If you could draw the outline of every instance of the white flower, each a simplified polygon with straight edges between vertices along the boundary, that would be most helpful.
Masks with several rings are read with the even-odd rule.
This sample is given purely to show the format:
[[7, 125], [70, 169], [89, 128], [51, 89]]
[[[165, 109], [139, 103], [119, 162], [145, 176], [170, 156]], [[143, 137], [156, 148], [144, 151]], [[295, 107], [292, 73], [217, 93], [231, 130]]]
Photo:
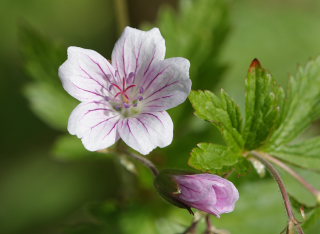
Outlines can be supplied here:
[[127, 26], [124, 32], [116, 44], [112, 53], [112, 64], [102, 56], [95, 51], [76, 47], [68, 47], [68, 59], [59, 69], [59, 75], [66, 91], [81, 102], [73, 111], [69, 119], [68, 131], [82, 140], [83, 144], [88, 150], [93, 151], [104, 149], [112, 145], [121, 137], [125, 143], [142, 154], [147, 154], [155, 148], [168, 146], [172, 142], [173, 134], [173, 123], [166, 110], [176, 106], [184, 102], [190, 92], [191, 84], [189, 77], [189, 70], [190, 64], [188, 60], [183, 58], [173, 58], [165, 59], [165, 41], [157, 28], [144, 32]]

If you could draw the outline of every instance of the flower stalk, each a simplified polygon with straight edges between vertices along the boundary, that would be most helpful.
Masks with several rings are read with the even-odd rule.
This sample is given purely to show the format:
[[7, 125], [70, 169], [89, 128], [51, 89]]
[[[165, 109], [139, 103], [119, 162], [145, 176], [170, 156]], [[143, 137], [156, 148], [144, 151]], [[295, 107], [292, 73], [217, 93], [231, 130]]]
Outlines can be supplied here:
[[320, 203], [320, 191], [317, 189], [294, 170], [290, 167], [281, 161], [274, 157], [268, 154], [264, 153], [261, 152], [261, 156], [262, 154], [264, 158], [271, 162], [275, 164], [284, 170], [297, 180], [300, 183], [316, 197], [318, 203]]
[[124, 152], [129, 156], [140, 162], [150, 169], [154, 176], [157, 176], [159, 173], [159, 171], [153, 162], [145, 157], [142, 156], [138, 154], [128, 151]]
[[251, 151], [250, 154], [252, 156], [264, 164], [271, 174], [277, 183], [284, 201], [284, 203], [289, 220], [288, 224], [288, 228], [289, 227], [293, 225], [295, 226], [299, 234], [304, 234], [304, 232], [299, 222], [294, 215], [292, 205], [290, 201], [289, 195], [286, 188], [284, 183], [279, 173], [273, 165], [261, 155], [261, 153], [255, 151]]

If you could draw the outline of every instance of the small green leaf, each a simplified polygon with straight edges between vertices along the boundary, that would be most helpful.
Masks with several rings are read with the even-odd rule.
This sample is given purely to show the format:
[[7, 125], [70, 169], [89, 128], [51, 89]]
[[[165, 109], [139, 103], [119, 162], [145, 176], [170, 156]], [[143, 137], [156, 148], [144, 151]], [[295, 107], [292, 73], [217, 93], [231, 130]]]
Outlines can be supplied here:
[[246, 82], [246, 122], [244, 127], [243, 134], [245, 141], [245, 148], [250, 150], [257, 148], [263, 144], [264, 144], [268, 137], [275, 131], [279, 124], [280, 110], [284, 94], [283, 89], [277, 85], [275, 81], [272, 77], [266, 70], [262, 68], [259, 61], [255, 59], [251, 64]]
[[197, 145], [199, 147], [194, 148], [191, 153], [191, 157], [189, 159], [188, 164], [194, 168], [202, 171], [213, 172], [213, 173], [224, 168], [225, 167], [229, 167], [235, 165], [239, 160], [242, 156], [232, 151], [227, 147], [222, 145], [218, 145], [210, 143], [201, 143]]
[[281, 115], [281, 125], [271, 137], [270, 144], [273, 148], [290, 142], [294, 139], [308, 127], [309, 127], [311, 123], [320, 117], [320, 57], [308, 62], [306, 66], [300, 67], [296, 76], [290, 78], [287, 96]]
[[223, 91], [221, 91], [221, 96], [219, 97], [209, 91], [192, 91], [189, 97], [194, 109], [196, 110], [195, 114], [199, 117], [205, 120], [209, 121], [219, 129], [227, 145], [236, 151], [242, 149], [243, 145], [243, 140], [239, 131], [241, 127], [242, 123], [241, 115], [238, 107], [236, 103]]
[[56, 87], [50, 84], [42, 82], [38, 82], [27, 85], [24, 89], [24, 93], [30, 102], [31, 108], [40, 118], [50, 126], [59, 130], [66, 131], [69, 116], [72, 110], [77, 105], [77, 101], [69, 96], [65, 91], [60, 89], [60, 87]]

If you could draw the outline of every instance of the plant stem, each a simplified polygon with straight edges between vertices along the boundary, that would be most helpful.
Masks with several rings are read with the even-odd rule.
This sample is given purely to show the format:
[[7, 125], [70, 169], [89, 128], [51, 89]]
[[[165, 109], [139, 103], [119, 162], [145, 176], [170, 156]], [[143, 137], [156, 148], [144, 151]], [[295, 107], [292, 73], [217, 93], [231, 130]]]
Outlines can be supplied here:
[[301, 227], [297, 219], [295, 218], [290, 200], [289, 195], [287, 191], [283, 181], [279, 173], [273, 165], [268, 161], [259, 153], [255, 151], [250, 151], [251, 155], [265, 165], [272, 175], [277, 183], [278, 183], [279, 188], [283, 198], [287, 214], [289, 218], [289, 226], [292, 222], [293, 223], [297, 229], [299, 234], [304, 234], [304, 232]]
[[317, 189], [307, 181], [295, 171], [284, 163], [276, 158], [270, 155], [265, 153], [261, 153], [262, 156], [271, 162], [272, 162], [277, 165], [283, 169], [296, 179], [298, 181], [308, 190], [318, 199], [316, 200], [320, 200], [320, 191]]
[[148, 159], [147, 158], [132, 152], [126, 151], [125, 150], [125, 154], [126, 154], [141, 162], [142, 163], [151, 170], [155, 177], [156, 176], [159, 174], [159, 170], [157, 168], [153, 163], [153, 162]]
[[116, 14], [118, 25], [118, 30], [120, 34], [126, 26], [129, 25], [128, 9], [126, 0], [114, 0], [115, 10], [116, 10]]

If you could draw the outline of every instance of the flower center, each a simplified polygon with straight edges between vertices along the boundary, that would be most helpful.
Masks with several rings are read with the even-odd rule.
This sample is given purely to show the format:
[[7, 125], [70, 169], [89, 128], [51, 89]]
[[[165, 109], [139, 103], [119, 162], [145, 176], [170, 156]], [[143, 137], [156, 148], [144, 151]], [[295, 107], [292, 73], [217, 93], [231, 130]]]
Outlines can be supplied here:
[[[113, 96], [111, 100], [108, 98], [109, 103], [112, 105], [115, 110], [119, 112], [125, 117], [132, 116], [137, 114], [141, 112], [141, 106], [138, 106], [139, 102], [143, 100], [142, 93], [143, 95], [144, 90], [141, 86], [139, 90], [136, 84], [133, 84], [134, 80], [135, 74], [131, 72], [127, 77], [122, 77], [124, 78], [120, 79], [119, 74], [116, 70], [116, 76], [118, 81], [122, 80], [120, 81], [122, 82], [114, 82], [110, 84], [109, 89], [110, 94]], [[111, 91], [114, 90], [113, 92]]]

